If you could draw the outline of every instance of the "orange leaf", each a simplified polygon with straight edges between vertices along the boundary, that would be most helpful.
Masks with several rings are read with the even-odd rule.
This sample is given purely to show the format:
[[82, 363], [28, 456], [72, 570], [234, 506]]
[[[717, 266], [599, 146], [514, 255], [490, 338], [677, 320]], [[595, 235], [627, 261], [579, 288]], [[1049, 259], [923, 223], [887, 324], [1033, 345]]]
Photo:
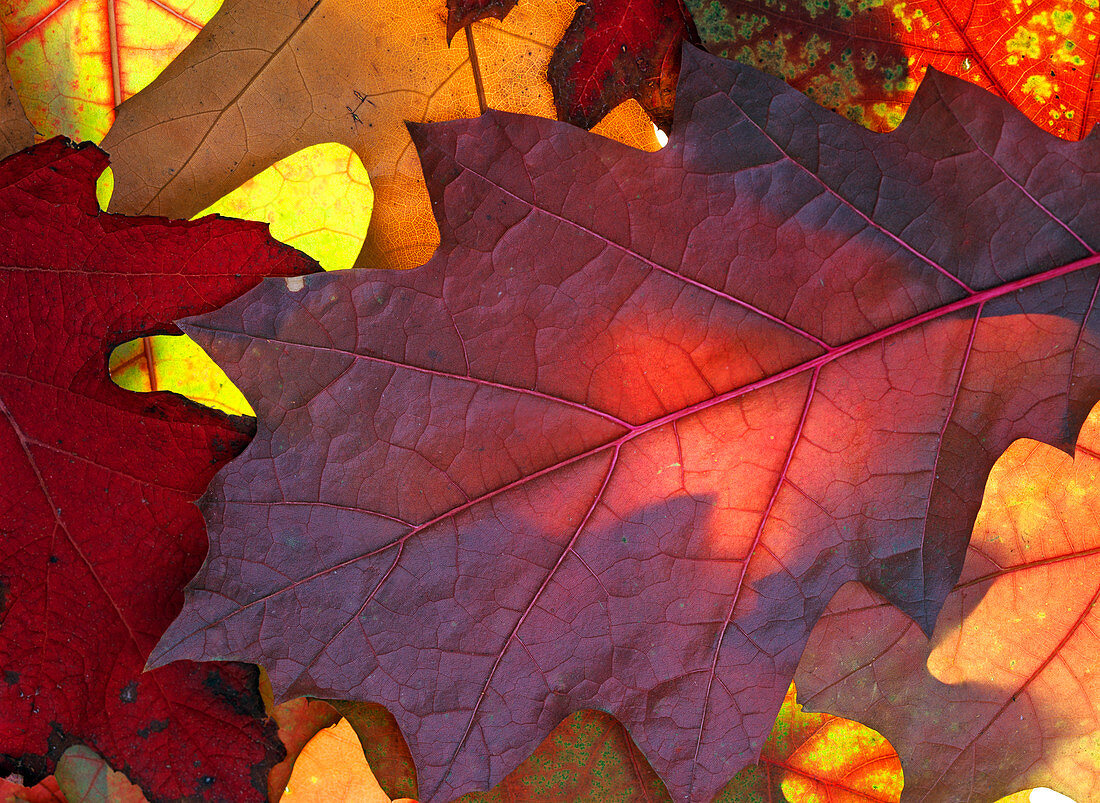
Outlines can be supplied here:
[[313, 737], [299, 755], [282, 798], [283, 803], [390, 803], [391, 799], [382, 789], [366, 762], [358, 736], [346, 719], [341, 719], [335, 726], [322, 730]]
[[[188, 218], [272, 164], [306, 146], [324, 142], [341, 142], [356, 152], [367, 169], [376, 199], [360, 265], [410, 267], [427, 260], [439, 239], [420, 168], [404, 122], [471, 117], [481, 112], [480, 96], [492, 108], [555, 117], [555, 109], [545, 74], [552, 50], [569, 23], [575, 5], [572, 0], [529, 0], [516, 6], [502, 23], [489, 19], [474, 26], [472, 43], [462, 31], [448, 47], [442, 0], [411, 0], [395, 15], [391, 3], [380, 0], [328, 0], [323, 6], [291, 0], [237, 0], [227, 3], [164, 74], [119, 109], [119, 117], [103, 144], [113, 157], [116, 187], [111, 210]], [[623, 105], [617, 119], [607, 120], [598, 128], [628, 142], [655, 147], [652, 125], [640, 107]]]
[[1100, 753], [1096, 748], [1100, 724], [1100, 677], [1097, 673], [1100, 585], [1100, 492], [1100, 406], [1083, 426], [1075, 459], [1050, 446], [1032, 440], [1016, 440], [991, 471], [960, 581], [946, 602], [930, 642], [908, 618], [863, 588], [852, 585], [842, 587], [815, 629], [799, 667], [798, 683], [811, 705], [873, 724], [896, 745], [905, 763], [907, 791], [922, 800], [992, 799], [1021, 788], [1046, 786], [1081, 800], [1093, 800], [1100, 785]]

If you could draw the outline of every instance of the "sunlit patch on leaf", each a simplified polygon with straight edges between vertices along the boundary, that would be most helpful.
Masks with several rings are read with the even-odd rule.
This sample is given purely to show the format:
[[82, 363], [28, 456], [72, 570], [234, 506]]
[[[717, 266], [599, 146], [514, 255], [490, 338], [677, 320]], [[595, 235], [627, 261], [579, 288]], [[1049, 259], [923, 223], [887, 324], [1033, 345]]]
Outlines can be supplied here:
[[991, 799], [1017, 788], [1044, 785], [1049, 787], [1016, 793], [1000, 803], [1067, 803], [1059, 788], [1081, 800], [1090, 800], [1099, 778], [1096, 663], [1097, 539], [1096, 520], [1100, 510], [1100, 405], [1081, 429], [1074, 458], [1044, 443], [1026, 439], [1015, 441], [992, 469], [962, 575], [929, 642], [908, 620], [861, 589], [849, 587], [837, 594], [810, 641], [799, 670], [799, 685], [814, 707], [858, 718], [881, 730], [895, 744], [906, 763], [907, 785], [915, 799]]
[[347, 719], [341, 719], [336, 725], [322, 730], [313, 737], [298, 756], [282, 799], [286, 803], [390, 803], [391, 799], [382, 789], [367, 763], [358, 737]]
[[358, 156], [346, 146], [338, 143], [326, 143], [304, 149], [268, 168], [200, 213], [196, 217], [217, 213], [226, 216], [270, 223], [271, 236], [312, 256], [328, 271], [352, 267], [365, 239], [373, 201], [373, 196], [367, 172]]
[[[215, 214], [269, 223], [272, 236], [314, 257], [327, 270], [351, 268], [362, 246], [370, 217], [373, 198], [368, 175], [357, 155], [338, 142], [309, 147], [275, 164], [196, 216]], [[159, 336], [136, 339], [120, 346], [112, 353], [110, 369], [113, 380], [125, 389], [136, 391], [168, 390], [232, 414], [253, 414], [245, 398], [197, 344], [187, 337]], [[97, 186], [97, 201], [105, 209], [114, 179], [103, 179]]]
[[827, 714], [805, 712], [796, 699], [796, 690], [793, 683], [789, 688], [759, 763], [740, 772], [716, 799], [715, 803], [785, 800], [789, 803], [806, 803], [852, 801], [895, 803], [900, 800], [903, 784], [902, 766], [896, 752], [882, 735], [861, 723]]
[[186, 336], [163, 335], [135, 339], [121, 345], [112, 351], [109, 366], [112, 380], [122, 388], [138, 392], [161, 391], [172, 391], [202, 404], [236, 415], [254, 415], [251, 406], [225, 374], [192, 339]]

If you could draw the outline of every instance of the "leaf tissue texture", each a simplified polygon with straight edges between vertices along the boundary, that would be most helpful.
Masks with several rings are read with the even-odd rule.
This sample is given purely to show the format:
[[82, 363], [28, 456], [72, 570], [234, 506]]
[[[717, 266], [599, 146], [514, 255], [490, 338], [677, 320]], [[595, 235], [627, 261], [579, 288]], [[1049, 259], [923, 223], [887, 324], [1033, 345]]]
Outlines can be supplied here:
[[152, 660], [231, 658], [264, 663], [278, 697], [370, 698], [392, 709], [413, 752], [423, 801], [441, 800], [500, 781], [565, 715], [580, 708], [606, 709], [623, 723], [678, 800], [708, 801], [739, 769], [757, 760], [812, 627], [837, 587], [860, 579], [929, 631], [958, 576], [989, 468], [1009, 443], [1025, 434], [1066, 448], [1100, 390], [1097, 322], [1091, 313], [1100, 267], [1100, 155], [1094, 142], [1065, 143], [1036, 128], [1008, 104], [965, 82], [930, 72], [899, 130], [876, 135], [818, 106], [776, 78], [687, 49], [670, 144], [650, 155], [553, 121], [503, 114], [412, 129], [444, 235], [431, 262], [412, 272], [356, 272], [309, 277], [301, 290], [270, 280], [222, 309], [180, 324], [221, 364], [258, 412], [258, 435], [242, 455], [218, 474], [204, 499], [212, 549]]
[[25, 113], [15, 89], [4, 58], [4, 40], [2, 28], [0, 31], [0, 159], [33, 144], [34, 130]]
[[174, 332], [173, 315], [213, 309], [271, 274], [299, 275], [316, 267], [312, 261], [271, 239], [262, 225], [215, 218], [193, 223], [101, 214], [95, 199], [95, 180], [108, 163], [105, 154], [91, 146], [75, 148], [56, 138], [0, 162], [0, 343], [0, 591], [0, 774], [37, 778], [51, 771], [67, 746], [84, 742], [143, 788], [151, 799], [264, 800], [266, 770], [282, 757], [274, 725], [264, 718], [255, 667], [185, 663], [143, 674], [146, 657], [182, 603], [182, 588], [201, 562], [206, 546], [203, 521], [194, 504], [217, 468], [245, 446], [251, 423], [217, 414], [168, 393], [145, 395], [122, 391], [107, 376], [108, 355], [115, 344], [150, 331]]
[[667, 131], [671, 123], [682, 46], [685, 41], [699, 44], [699, 36], [682, 0], [590, 0], [578, 6], [571, 23], [555, 50], [548, 67], [548, 75], [559, 118], [590, 129], [613, 108], [628, 98], [635, 98], [660, 127]]

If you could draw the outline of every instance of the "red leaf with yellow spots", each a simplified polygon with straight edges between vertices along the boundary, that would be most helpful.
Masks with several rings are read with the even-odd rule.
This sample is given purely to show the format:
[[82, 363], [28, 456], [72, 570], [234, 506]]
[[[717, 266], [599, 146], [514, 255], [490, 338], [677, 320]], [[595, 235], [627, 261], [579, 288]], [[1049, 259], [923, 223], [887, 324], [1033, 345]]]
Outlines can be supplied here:
[[202, 521], [193, 503], [217, 468], [246, 445], [251, 423], [211, 412], [171, 394], [142, 395], [121, 390], [107, 376], [108, 355], [115, 344], [149, 331], [171, 332], [173, 315], [210, 308], [235, 296], [269, 274], [298, 275], [316, 267], [307, 258], [275, 242], [256, 224], [213, 218], [194, 223], [107, 215], [97, 208], [94, 182], [108, 162], [103, 152], [54, 139], [0, 162], [0, 406], [0, 462], [4, 485], [0, 510], [0, 778], [14, 772], [29, 782], [50, 773], [66, 747], [83, 742], [155, 799], [264, 800], [266, 771], [282, 754], [272, 723], [264, 719], [255, 666], [187, 663], [143, 673], [149, 651], [182, 602], [182, 587], [201, 561], [206, 545]]
[[823, 104], [877, 131], [896, 127], [928, 67], [964, 78], [1006, 99], [1042, 127], [1071, 141], [1085, 137], [1099, 119], [1097, 58], [1100, 51], [1100, 5], [1094, 0], [889, 0], [870, 3], [857, 0], [686, 0], [705, 46], [713, 53], [747, 62], [782, 78]]

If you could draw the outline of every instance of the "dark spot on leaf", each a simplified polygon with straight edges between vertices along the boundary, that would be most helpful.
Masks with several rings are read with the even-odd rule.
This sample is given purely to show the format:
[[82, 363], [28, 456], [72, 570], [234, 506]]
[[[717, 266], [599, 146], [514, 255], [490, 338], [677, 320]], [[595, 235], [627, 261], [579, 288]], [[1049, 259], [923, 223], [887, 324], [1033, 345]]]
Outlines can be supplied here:
[[119, 697], [123, 703], [132, 703], [136, 701], [137, 695], [137, 682], [134, 680], [127, 684], [121, 691]]
[[250, 718], [264, 719], [266, 715], [261, 698], [258, 691], [258, 667], [253, 666], [248, 673], [248, 679], [241, 687], [227, 681], [224, 674], [215, 669], [211, 669], [202, 683], [209, 691], [229, 705], [231, 709], [237, 713]]
[[147, 738], [151, 735], [165, 731], [169, 726], [168, 720], [153, 720], [145, 727], [137, 730], [137, 735], [143, 739]]
[[9, 685], [15, 685], [20, 680], [20, 673], [10, 670], [4, 670], [3, 675], [4, 682]]

